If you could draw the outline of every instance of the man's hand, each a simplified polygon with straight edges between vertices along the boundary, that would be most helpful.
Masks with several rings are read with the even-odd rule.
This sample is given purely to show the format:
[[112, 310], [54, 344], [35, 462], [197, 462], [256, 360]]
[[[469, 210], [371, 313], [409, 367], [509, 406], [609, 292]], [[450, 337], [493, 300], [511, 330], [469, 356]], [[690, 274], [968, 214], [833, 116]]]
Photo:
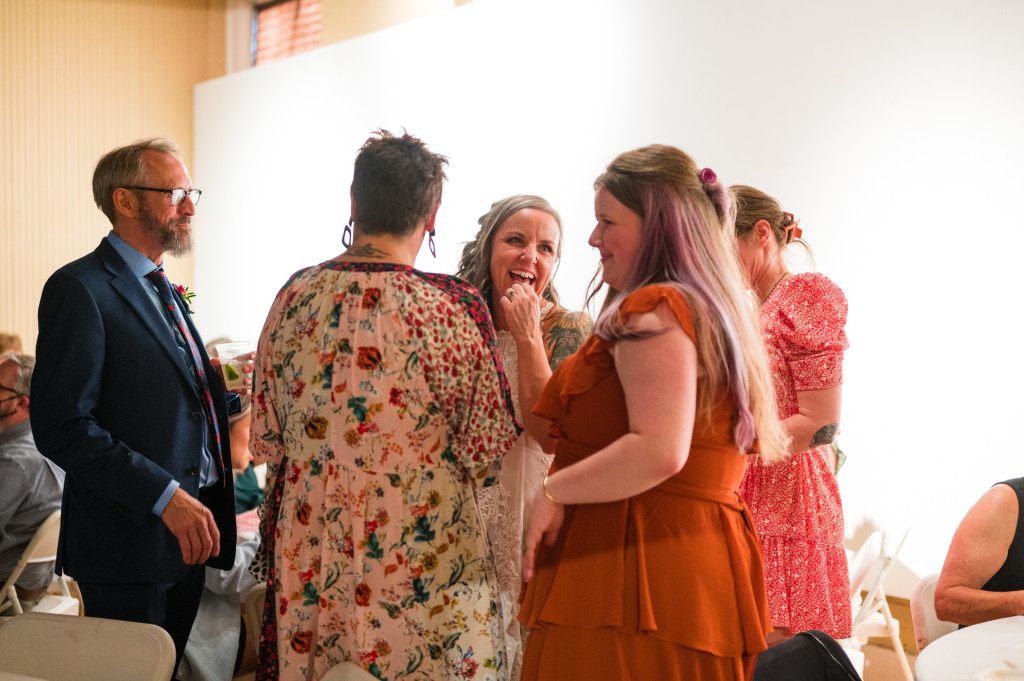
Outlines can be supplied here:
[[179, 541], [184, 562], [189, 565], [202, 564], [211, 556], [219, 556], [219, 532], [211, 512], [196, 499], [180, 488], [174, 492], [162, 515], [163, 522]]

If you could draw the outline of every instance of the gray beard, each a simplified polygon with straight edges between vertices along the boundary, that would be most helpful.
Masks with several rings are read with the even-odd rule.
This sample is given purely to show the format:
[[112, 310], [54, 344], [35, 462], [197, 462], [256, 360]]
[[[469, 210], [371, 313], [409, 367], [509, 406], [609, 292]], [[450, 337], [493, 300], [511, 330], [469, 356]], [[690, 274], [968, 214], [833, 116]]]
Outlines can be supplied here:
[[[179, 220], [172, 220], [162, 224], [151, 211], [143, 203], [140, 207], [139, 220], [144, 230], [149, 234], [156, 237], [159, 241], [162, 251], [175, 257], [180, 257], [190, 253], [193, 245], [191, 232], [181, 234], [174, 229], [175, 225], [179, 224]], [[188, 217], [183, 219], [187, 221]]]

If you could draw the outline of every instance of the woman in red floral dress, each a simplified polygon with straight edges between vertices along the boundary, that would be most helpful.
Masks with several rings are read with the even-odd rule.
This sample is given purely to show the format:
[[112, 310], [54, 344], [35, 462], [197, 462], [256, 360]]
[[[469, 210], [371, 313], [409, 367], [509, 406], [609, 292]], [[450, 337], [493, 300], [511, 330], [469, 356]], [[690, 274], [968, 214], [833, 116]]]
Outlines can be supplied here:
[[830, 445], [838, 429], [841, 402], [842, 358], [848, 344], [844, 330], [848, 304], [842, 291], [823, 274], [790, 274], [782, 258], [783, 250], [801, 233], [791, 213], [784, 213], [775, 199], [750, 186], [731, 187], [737, 211], [736, 228], [738, 253], [760, 303], [760, 322], [773, 379], [780, 417], [791, 438], [790, 458], [767, 466], [751, 458], [739, 491], [751, 509], [761, 541], [772, 621], [775, 630], [768, 643], [778, 642], [804, 630], [821, 629], [837, 639], [850, 637], [851, 613], [848, 566], [844, 546], [844, 521], [840, 496], [833, 470], [834, 453]]

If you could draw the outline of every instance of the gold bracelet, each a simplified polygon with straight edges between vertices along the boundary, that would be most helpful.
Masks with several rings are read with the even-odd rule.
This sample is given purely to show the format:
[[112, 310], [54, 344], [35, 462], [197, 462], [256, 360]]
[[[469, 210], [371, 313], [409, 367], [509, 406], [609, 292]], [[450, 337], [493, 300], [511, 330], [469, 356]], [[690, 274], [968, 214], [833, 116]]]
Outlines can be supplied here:
[[560, 501], [550, 494], [547, 488], [548, 481], [548, 477], [549, 476], [545, 475], [542, 485], [542, 489], [545, 497], [552, 503], [556, 505], [563, 505]]

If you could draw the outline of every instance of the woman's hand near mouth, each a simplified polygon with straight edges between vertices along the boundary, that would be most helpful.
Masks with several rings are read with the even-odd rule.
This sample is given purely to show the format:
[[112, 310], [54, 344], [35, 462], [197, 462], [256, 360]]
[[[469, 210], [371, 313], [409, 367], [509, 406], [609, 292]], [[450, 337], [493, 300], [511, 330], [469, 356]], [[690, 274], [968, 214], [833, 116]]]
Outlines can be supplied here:
[[[500, 299], [500, 303], [504, 311], [509, 330], [519, 347], [536, 344], [543, 349], [543, 339], [540, 327], [540, 316], [541, 300], [532, 285], [526, 285], [516, 282]], [[515, 292], [513, 296], [508, 295], [509, 291]]]

